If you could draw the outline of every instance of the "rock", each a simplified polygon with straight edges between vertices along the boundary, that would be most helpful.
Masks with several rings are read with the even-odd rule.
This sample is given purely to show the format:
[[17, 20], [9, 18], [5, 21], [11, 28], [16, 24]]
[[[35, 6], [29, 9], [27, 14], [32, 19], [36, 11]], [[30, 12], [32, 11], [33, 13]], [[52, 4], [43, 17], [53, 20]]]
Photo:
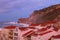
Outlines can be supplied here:
[[56, 5], [54, 5], [43, 9], [34, 11], [30, 16], [29, 18], [29, 22], [35, 24], [43, 23], [48, 21], [53, 20], [58, 17], [59, 14], [60, 16], [60, 4]]
[[18, 18], [18, 23], [27, 23], [28, 22], [28, 18], [20, 18], [19, 20]]
[[60, 14], [60, 4], [56, 4], [58, 5], [53, 5], [46, 8], [40, 9], [41, 10], [36, 10], [27, 18], [21, 18], [17, 21], [20, 23], [24, 23], [35, 24], [43, 23], [51, 20], [56, 20], [57, 22], [57, 18], [58, 19], [60, 19], [60, 16], [59, 18], [58, 17]]

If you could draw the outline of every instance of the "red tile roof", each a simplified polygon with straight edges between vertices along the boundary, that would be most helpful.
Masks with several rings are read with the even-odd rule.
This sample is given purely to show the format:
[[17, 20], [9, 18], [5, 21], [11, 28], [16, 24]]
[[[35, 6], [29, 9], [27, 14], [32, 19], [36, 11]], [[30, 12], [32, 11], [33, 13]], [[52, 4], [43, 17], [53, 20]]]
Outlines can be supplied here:
[[53, 31], [49, 31], [47, 32], [39, 34], [42, 35], [52, 32]]
[[7, 26], [3, 28], [10, 29], [15, 29], [17, 27], [15, 26]]
[[60, 38], [60, 35], [56, 35], [58, 36], [52, 36], [55, 38]]
[[22, 35], [25, 36], [25, 37], [32, 34], [33, 33], [35, 32], [32, 30], [31, 30], [26, 33]]

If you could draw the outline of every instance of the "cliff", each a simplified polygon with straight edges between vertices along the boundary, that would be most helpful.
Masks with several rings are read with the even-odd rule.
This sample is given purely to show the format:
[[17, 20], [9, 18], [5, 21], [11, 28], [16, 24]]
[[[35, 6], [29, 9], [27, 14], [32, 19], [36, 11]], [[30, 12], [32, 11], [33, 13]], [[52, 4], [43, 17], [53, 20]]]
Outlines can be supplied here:
[[[17, 21], [20, 21], [19, 23], [23, 23], [36, 24], [42, 23], [52, 20], [56, 20], [56, 21], [60, 19], [60, 4], [56, 4], [58, 5], [53, 5], [46, 8], [41, 9], [39, 10], [35, 10], [29, 17], [24, 19], [22, 18], [23, 19], [19, 18], [21, 19]], [[22, 20], [23, 21], [21, 21], [21, 20]]]
[[28, 22], [28, 18], [20, 18], [19, 20], [18, 18], [18, 23], [27, 23]]

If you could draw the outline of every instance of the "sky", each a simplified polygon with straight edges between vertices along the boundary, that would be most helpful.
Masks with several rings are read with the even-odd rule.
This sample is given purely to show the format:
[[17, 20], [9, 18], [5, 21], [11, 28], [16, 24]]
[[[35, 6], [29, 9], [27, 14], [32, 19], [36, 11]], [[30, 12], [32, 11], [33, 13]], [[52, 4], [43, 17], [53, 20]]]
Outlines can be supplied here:
[[38, 10], [52, 5], [59, 4], [60, 4], [60, 0], [0, 0], [0, 22], [5, 21], [16, 21], [20, 18], [22, 18], [26, 17], [24, 18], [28, 17], [29, 17], [29, 16], [34, 10]]

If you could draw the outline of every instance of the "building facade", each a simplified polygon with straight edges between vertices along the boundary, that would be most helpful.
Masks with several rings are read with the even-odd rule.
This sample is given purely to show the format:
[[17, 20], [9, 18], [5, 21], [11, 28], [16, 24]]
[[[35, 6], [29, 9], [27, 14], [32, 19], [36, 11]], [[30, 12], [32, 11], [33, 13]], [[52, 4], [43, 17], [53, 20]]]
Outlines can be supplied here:
[[1, 38], [0, 36], [1, 40], [21, 40], [22, 38], [22, 33], [21, 35], [22, 32], [18, 29], [20, 28], [17, 28], [13, 29], [2, 29], [1, 32]]

